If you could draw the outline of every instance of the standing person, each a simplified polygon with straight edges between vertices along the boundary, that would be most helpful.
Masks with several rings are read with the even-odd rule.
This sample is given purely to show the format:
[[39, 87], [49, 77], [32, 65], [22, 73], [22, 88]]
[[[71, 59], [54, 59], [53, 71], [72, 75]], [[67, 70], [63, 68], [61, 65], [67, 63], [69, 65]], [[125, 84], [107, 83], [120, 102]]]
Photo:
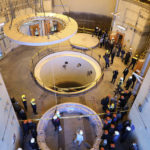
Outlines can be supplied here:
[[57, 131], [57, 128], [60, 132], [61, 130], [60, 131], [61, 124], [60, 126], [60, 121], [59, 116], [58, 118], [55, 114], [52, 119], [52, 122], [55, 128], [55, 131]]
[[[106, 148], [108, 143], [107, 139], [102, 139], [100, 143], [99, 148], [101, 150], [100, 148], [103, 148], [101, 147]], [[104, 150], [105, 150], [105, 149], [104, 148]]]
[[116, 130], [113, 135], [112, 140], [115, 144], [118, 140], [120, 136], [120, 135], [119, 131]]
[[35, 139], [36, 138], [31, 137], [30, 141], [29, 142], [30, 147], [34, 150], [39, 150], [38, 144], [37, 143]]
[[74, 140], [74, 143], [78, 143], [78, 146], [80, 146], [84, 139], [83, 134], [83, 130], [80, 130], [76, 132], [76, 136]]
[[128, 67], [129, 69], [132, 65], [132, 70], [133, 70], [136, 63], [138, 59], [138, 55], [137, 55], [133, 57], [132, 56], [132, 60], [129, 66]]
[[114, 143], [110, 143], [110, 145], [109, 150], [115, 150], [116, 148], [115, 144]]
[[121, 49], [121, 43], [118, 43], [118, 46], [117, 57], [120, 57]]
[[100, 39], [100, 48], [102, 48], [104, 42], [104, 38], [102, 36]]
[[27, 118], [26, 114], [24, 110], [25, 109], [21, 109], [19, 113], [19, 116], [22, 120], [26, 120]]
[[132, 76], [130, 76], [126, 83], [126, 87], [125, 85], [126, 90], [128, 90], [132, 83]]
[[115, 43], [114, 38], [113, 37], [110, 43], [110, 50], [112, 53], [113, 47], [114, 49]]
[[123, 63], [125, 52], [124, 47], [121, 51], [121, 57]]
[[131, 56], [131, 52], [130, 51], [126, 53], [125, 60], [125, 64], [127, 65], [129, 61]]
[[118, 70], [115, 70], [114, 69], [112, 78], [111, 83], [113, 83], [114, 84], [117, 78], [118, 74]]
[[26, 136], [29, 134], [28, 121], [26, 120], [24, 120], [22, 124], [23, 130], [23, 135]]
[[92, 36], [92, 38], [95, 34], [97, 36], [98, 35], [99, 27], [95, 27], [94, 32]]
[[114, 134], [115, 130], [115, 125], [113, 124], [111, 124], [109, 130], [109, 134], [112, 135]]
[[24, 107], [27, 112], [27, 102], [26, 95], [24, 94], [21, 96]]
[[121, 143], [125, 141], [130, 134], [131, 132], [131, 128], [132, 127], [128, 126], [123, 130], [120, 141]]
[[129, 71], [128, 68], [124, 68], [126, 69], [123, 71], [124, 78], [123, 76], [123, 81], [125, 81], [125, 79]]
[[111, 64], [113, 64], [114, 58], [117, 51], [117, 47], [115, 45], [111, 53]]
[[136, 81], [136, 78], [134, 74], [132, 74], [132, 84], [131, 88], [133, 88]]
[[109, 56], [105, 54], [103, 57], [104, 57], [105, 61], [105, 68], [107, 69], [109, 66]]
[[107, 108], [108, 102], [109, 104], [110, 98], [112, 96], [109, 95], [107, 96], [101, 100], [101, 104], [103, 105], [103, 110], [105, 111]]
[[102, 35], [102, 29], [99, 28], [98, 35], [99, 40]]
[[35, 98], [32, 98], [30, 104], [31, 102], [31, 104], [33, 111], [34, 114], [37, 114], [36, 107], [36, 102]]

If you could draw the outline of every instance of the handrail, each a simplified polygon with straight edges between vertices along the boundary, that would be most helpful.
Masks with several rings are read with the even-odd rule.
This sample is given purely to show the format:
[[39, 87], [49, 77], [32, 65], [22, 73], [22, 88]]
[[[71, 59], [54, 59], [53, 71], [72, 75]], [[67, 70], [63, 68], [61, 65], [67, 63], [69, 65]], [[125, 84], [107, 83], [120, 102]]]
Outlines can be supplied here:
[[[45, 87], [47, 88], [48, 86], [45, 86], [41, 80], [37, 79], [34, 75], [34, 70], [35, 66], [39, 61], [40, 60], [46, 56], [52, 53], [55, 53], [56, 51], [55, 52], [56, 48], [58, 53], [58, 48], [59, 48], [58, 46], [49, 48], [48, 46], [44, 48], [39, 50], [39, 51], [32, 56], [30, 64], [30, 70], [33, 76], [36, 80], [37, 81], [42, 84], [43, 87], [45, 88]], [[66, 92], [70, 91], [72, 92], [80, 89], [84, 89], [89, 86], [95, 84], [96, 86], [98, 82], [102, 80], [100, 79], [103, 79], [104, 74], [103, 72], [103, 68], [99, 61], [99, 60], [98, 56], [97, 58], [94, 58], [92, 55], [92, 48], [79, 44], [75, 44], [80, 47], [84, 47], [88, 49], [89, 50], [91, 50], [91, 55], [99, 64], [101, 66], [101, 70], [102, 74], [98, 76], [99, 77], [90, 83], [85, 84], [87, 85], [77, 87], [63, 88], [58, 87], [56, 86], [52, 86], [52, 89], [54, 89], [61, 92], [62, 90], [62, 92]], [[67, 47], [69, 49], [70, 49], [68, 45]], [[83, 50], [80, 51], [83, 52]], [[64, 47], [66, 47], [65, 45]], [[85, 50], [84, 52], [86, 52]], [[90, 56], [89, 54], [86, 55], [89, 55]], [[70, 44], [70, 41], [69, 42]]]

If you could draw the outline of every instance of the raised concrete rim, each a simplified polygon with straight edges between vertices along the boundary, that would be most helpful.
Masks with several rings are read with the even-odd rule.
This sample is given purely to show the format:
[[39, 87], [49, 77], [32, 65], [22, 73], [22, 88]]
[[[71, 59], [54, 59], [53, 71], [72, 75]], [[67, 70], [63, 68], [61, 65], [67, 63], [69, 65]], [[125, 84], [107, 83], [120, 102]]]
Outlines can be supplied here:
[[[86, 54], [80, 52], [72, 51], [58, 51], [60, 52], [55, 52], [46, 56], [39, 61], [36, 65], [34, 69], [34, 75], [33, 75], [35, 79], [40, 86], [48, 91], [61, 95], [73, 95], [80, 94], [86, 92], [96, 86], [99, 82], [102, 76], [102, 69], [100, 65], [96, 59]], [[41, 80], [39, 74], [40, 76], [40, 72], [38, 71], [41, 71], [36, 68], [40, 61], [44, 60], [42, 59], [47, 59], [48, 56], [58, 53], [66, 53], [64, 52], [68, 53], [72, 52], [73, 53], [78, 53], [86, 56], [87, 57], [92, 58], [92, 60], [94, 60], [99, 66], [101, 73], [94, 81], [89, 84], [89, 86], [88, 86], [84, 89], [76, 92], [72, 92], [58, 91], [52, 89], [44, 85], [44, 84]], [[95, 71], [97, 71], [96, 67], [94, 66], [93, 66]], [[88, 59], [85, 60], [89, 61]], [[79, 57], [81, 57], [80, 54]]]
[[43, 150], [51, 150], [47, 145], [45, 139], [46, 135], [45, 134], [45, 130], [48, 124], [50, 118], [51, 119], [53, 117], [56, 110], [56, 109], [60, 111], [60, 113], [66, 111], [69, 113], [69, 112], [71, 109], [72, 108], [77, 110], [84, 115], [92, 114], [94, 115], [89, 116], [90, 121], [95, 125], [95, 130], [97, 135], [94, 143], [91, 149], [92, 150], [97, 150], [99, 149], [99, 145], [101, 140], [102, 132], [101, 133], [103, 125], [101, 120], [99, 116], [97, 115], [95, 111], [85, 105], [77, 103], [64, 103], [54, 106], [47, 111], [46, 112], [41, 118], [38, 124], [37, 129], [37, 133], [38, 133], [37, 137], [37, 141], [39, 145], [39, 147]]
[[[99, 44], [99, 39], [98, 38], [94, 36], [92, 37], [92, 35], [87, 33], [78, 33], [70, 39], [70, 43], [72, 46], [72, 47], [83, 50], [90, 50], [96, 48]], [[85, 39], [86, 41], [85, 41], [81, 39], [85, 36], [87, 38]], [[94, 39], [91, 43], [91, 41], [89, 38], [93, 38]], [[90, 41], [90, 42], [85, 42], [88, 41]]]
[[[40, 46], [56, 44], [67, 40], [71, 38], [71, 37], [75, 35], [78, 29], [78, 27], [77, 22], [73, 19], [67, 16], [61, 14], [51, 13], [38, 13], [36, 17], [34, 14], [32, 14], [18, 17], [14, 19], [13, 18], [12, 26], [11, 23], [11, 21], [5, 24], [4, 27], [4, 34], [9, 38], [13, 40], [17, 43], [22, 45], [35, 46]], [[59, 32], [52, 35], [51, 34], [49, 39], [48, 40], [47, 36], [31, 36], [23, 34], [20, 30], [21, 25], [28, 20], [34, 19], [37, 18], [44, 18], [45, 16], [46, 20], [48, 17], [49, 19], [51, 18], [59, 20], [61, 20], [64, 24], [65, 25], [64, 29]], [[10, 29], [10, 24], [11, 26], [11, 28]]]

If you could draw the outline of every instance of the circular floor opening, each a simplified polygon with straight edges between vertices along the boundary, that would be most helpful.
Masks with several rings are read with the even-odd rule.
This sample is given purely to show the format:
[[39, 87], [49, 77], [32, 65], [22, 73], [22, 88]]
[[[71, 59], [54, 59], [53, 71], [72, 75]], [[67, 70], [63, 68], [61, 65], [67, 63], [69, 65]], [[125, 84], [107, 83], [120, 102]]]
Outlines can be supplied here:
[[96, 85], [99, 81], [101, 77], [101, 68], [99, 64], [96, 60], [89, 56], [82, 53], [71, 51], [63, 51], [61, 52], [57, 52], [49, 55], [40, 60], [35, 67], [34, 72], [34, 76], [37, 81], [41, 86], [50, 91], [60, 94], [78, 94], [86, 91], [90, 89]]
[[[102, 124], [101, 120], [97, 114], [91, 109], [87, 106], [76, 103], [64, 103], [53, 107], [50, 109], [43, 115], [38, 124], [37, 133], [38, 131], [38, 138], [37, 136], [38, 143], [41, 149], [48, 150], [55, 150], [62, 149], [69, 150], [73, 149], [86, 150], [94, 148], [94, 149], [98, 149], [100, 143], [100, 139], [102, 134]], [[58, 133], [53, 126], [51, 118], [54, 116], [56, 110], [60, 110], [59, 111], [61, 115], [61, 123], [62, 131]], [[76, 132], [79, 129], [83, 130], [84, 141], [81, 145], [80, 147], [73, 143], [74, 136]]]

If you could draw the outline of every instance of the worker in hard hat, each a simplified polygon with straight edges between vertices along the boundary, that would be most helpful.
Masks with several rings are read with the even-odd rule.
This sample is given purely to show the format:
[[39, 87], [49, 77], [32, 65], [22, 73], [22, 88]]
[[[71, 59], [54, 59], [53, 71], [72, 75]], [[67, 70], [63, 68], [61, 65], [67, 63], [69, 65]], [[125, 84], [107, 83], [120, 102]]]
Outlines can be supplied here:
[[83, 130], [79, 130], [78, 132], [77, 130], [76, 136], [74, 142], [74, 143], [78, 143], [78, 146], [80, 146], [84, 139], [83, 134]]
[[138, 59], [138, 55], [137, 55], [133, 57], [132, 56], [132, 60], [129, 66], [128, 67], [129, 69], [132, 65], [132, 70], [133, 70], [136, 63]]
[[130, 50], [129, 52], [127, 52], [124, 59], [124, 63], [127, 65], [130, 59], [132, 53], [131, 52]]
[[118, 86], [119, 88], [122, 87], [123, 83], [123, 77], [120, 77], [120, 81], [118, 82]]
[[27, 102], [26, 95], [24, 94], [21, 96], [24, 107], [27, 112]]
[[125, 80], [125, 79], [129, 72], [128, 68], [126, 67], [123, 72], [123, 77], [124, 75], [123, 80], [124, 82]]
[[62, 129], [60, 123], [60, 118], [56, 116], [58, 115], [55, 114], [52, 119], [52, 122], [55, 128], [55, 131], [57, 131], [57, 128], [60, 132]]
[[57, 109], [56, 114], [56, 115], [59, 119], [61, 117], [60, 113]]
[[36, 107], [36, 102], [35, 98], [32, 98], [30, 104], [31, 102], [31, 104], [33, 111], [34, 114], [37, 114]]
[[128, 90], [132, 83], [132, 76], [130, 76], [127, 81], [126, 84], [125, 88], [127, 89], [125, 90]]
[[29, 144], [33, 150], [38, 150], [39, 148], [35, 138], [31, 137], [30, 142], [29, 140]]
[[24, 150], [21, 148], [17, 148], [17, 150]]

